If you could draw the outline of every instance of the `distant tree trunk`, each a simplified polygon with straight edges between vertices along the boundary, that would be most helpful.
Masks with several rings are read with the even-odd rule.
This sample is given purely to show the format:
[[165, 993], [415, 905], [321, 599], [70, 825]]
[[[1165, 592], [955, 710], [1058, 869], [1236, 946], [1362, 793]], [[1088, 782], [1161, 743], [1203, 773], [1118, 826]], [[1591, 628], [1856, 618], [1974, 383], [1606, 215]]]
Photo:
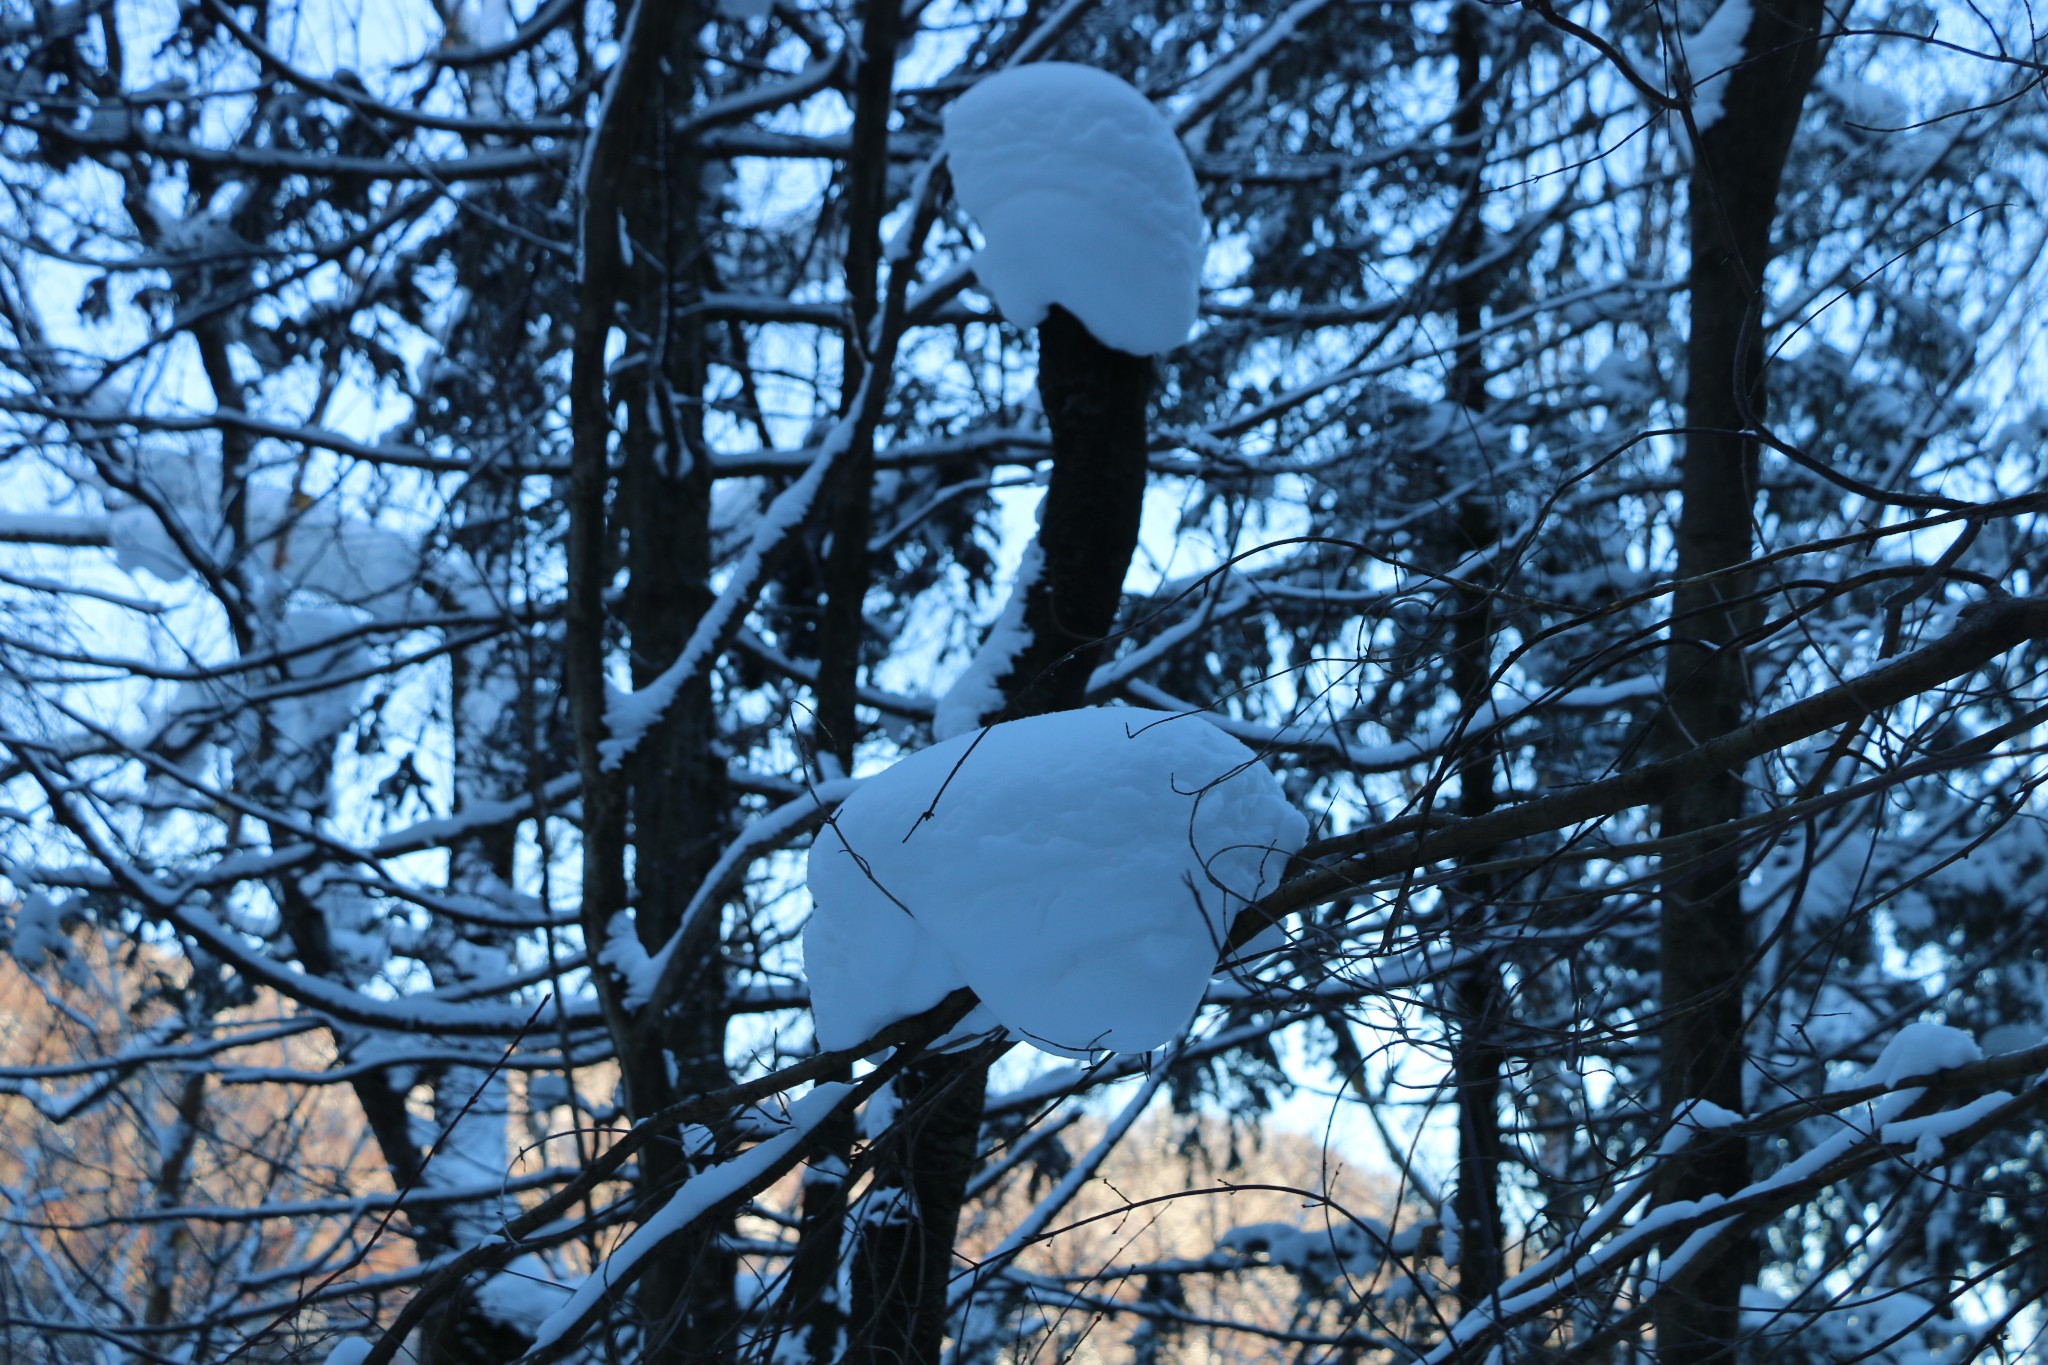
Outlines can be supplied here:
[[852, 1303], [844, 1360], [847, 1365], [938, 1365], [942, 1355], [955, 1240], [966, 1186], [978, 1162], [980, 1125], [991, 1053], [981, 1048], [960, 1056], [941, 1056], [911, 1065], [894, 1082], [901, 1109], [877, 1164], [871, 1192], [872, 1214], [861, 1226], [852, 1261]]
[[[192, 1156], [205, 1118], [207, 1074], [196, 1071], [187, 1075], [180, 1085], [170, 1121], [159, 1134], [158, 1159], [152, 1194], [154, 1206], [160, 1211], [176, 1208], [183, 1196]], [[181, 1254], [191, 1237], [182, 1219], [159, 1224], [150, 1243], [146, 1265], [147, 1291], [142, 1319], [146, 1326], [158, 1327], [170, 1322], [179, 1287]]]
[[[858, 736], [856, 708], [869, 581], [874, 460], [872, 428], [862, 422], [833, 485], [829, 507], [831, 541], [826, 553], [826, 597], [818, 635], [819, 665], [813, 763], [822, 776], [850, 773]], [[893, 105], [895, 59], [901, 44], [900, 0], [874, 0], [863, 13], [851, 149], [846, 172], [847, 225], [846, 284], [854, 328], [843, 348], [842, 418], [851, 414], [867, 375], [865, 347], [879, 309], [880, 225], [886, 203], [889, 123]], [[789, 1312], [781, 1328], [801, 1333], [801, 1350], [816, 1365], [829, 1365], [839, 1357], [848, 1310], [839, 1292], [847, 1206], [846, 1174], [856, 1134], [851, 1108], [830, 1118], [816, 1136], [820, 1156], [805, 1171], [797, 1248], [790, 1265]], [[911, 1254], [907, 1247], [883, 1259], [906, 1260]], [[829, 1079], [851, 1079], [843, 1069]]]
[[[1763, 286], [1780, 181], [1801, 108], [1821, 59], [1819, 0], [1761, 2], [1744, 45], [1746, 60], [1727, 78], [1722, 119], [1700, 133], [1690, 187], [1691, 325], [1687, 356], [1687, 437], [1681, 473], [1682, 511], [1677, 533], [1677, 575], [1666, 685], [1670, 745], [1699, 744], [1739, 727], [1751, 709], [1741, 641], [1757, 618], [1749, 602], [1752, 511], [1759, 477], [1756, 429], [1765, 412]], [[1662, 873], [1660, 1099], [1667, 1116], [1695, 1099], [1740, 1112], [1744, 1105], [1744, 986], [1749, 949], [1739, 846], [1719, 830], [1743, 813], [1744, 774], [1732, 769], [1669, 794], [1659, 809], [1662, 836], [1685, 842], [1665, 857]], [[1652, 1307], [1660, 1365], [1732, 1360], [1738, 1349], [1741, 1291], [1754, 1281], [1759, 1255], [1752, 1239], [1698, 1258], [1662, 1285]], [[1699, 1136], [1664, 1169], [1663, 1199], [1694, 1200], [1731, 1192], [1749, 1183], [1752, 1162], [1744, 1139]]]
[[[646, 12], [625, 40], [608, 115], [593, 147], [582, 233], [585, 277], [572, 390], [574, 439], [568, 685], [581, 759], [585, 824], [584, 929], [592, 944], [605, 943], [627, 907], [626, 853], [632, 850], [634, 931], [641, 947], [651, 954], [665, 946], [728, 833], [730, 805], [706, 670], [684, 686], [617, 771], [601, 762], [614, 547], [623, 538], [626, 581], [616, 600], [638, 688], [673, 663], [710, 601], [710, 474], [700, 437], [706, 360], [701, 324], [691, 313], [700, 252], [700, 160], [674, 129], [690, 106], [698, 69], [696, 6], [685, 4]], [[679, 986], [668, 998], [630, 1005], [615, 980], [601, 986], [620, 1059], [625, 1103], [635, 1117], [729, 1083], [724, 1051], [731, 1008], [720, 917], [714, 912], [694, 926], [670, 974]], [[729, 1217], [703, 1219], [659, 1248], [637, 1289], [646, 1365], [706, 1358], [733, 1348], [740, 1320]], [[696, 1166], [678, 1143], [653, 1143], [641, 1154], [635, 1191], [645, 1214], [655, 1211]], [[606, 371], [604, 338], [615, 325], [625, 334], [625, 351]], [[614, 456], [610, 416], [625, 413]], [[608, 473], [615, 458], [620, 472], [615, 500]]]
[[[1504, 1059], [1498, 1035], [1507, 1004], [1496, 957], [1483, 951], [1458, 967], [1449, 983], [1454, 1040], [1452, 1069], [1459, 1137], [1458, 1169], [1452, 1204], [1459, 1235], [1458, 1288], [1467, 1311], [1493, 1296], [1506, 1273], [1499, 1184], [1503, 1153], [1499, 1114]], [[1459, 343], [1446, 384], [1447, 398], [1461, 410], [1453, 419], [1470, 421], [1488, 403], [1478, 334], [1484, 320], [1485, 281], [1470, 270], [1484, 248], [1482, 144], [1485, 111], [1481, 97], [1488, 16], [1475, 0], [1461, 0], [1452, 15], [1452, 48], [1457, 60], [1459, 105], [1451, 124], [1459, 154], [1469, 159], [1471, 175], [1448, 263], [1455, 272], [1454, 314]], [[1482, 727], [1493, 685], [1494, 591], [1467, 571], [1456, 588], [1450, 661], [1451, 681], [1463, 726]], [[1457, 756], [1458, 815], [1475, 818], [1495, 808], [1495, 742], [1468, 735]], [[1467, 488], [1458, 494], [1450, 553], [1474, 556], [1498, 539], [1499, 519], [1490, 488]], [[1494, 887], [1485, 875], [1472, 872], [1452, 885], [1456, 945], [1462, 949], [1488, 933]], [[1480, 471], [1477, 464], [1452, 472], [1452, 484], [1464, 484]]]
[[[1146, 413], [1154, 362], [1103, 346], [1069, 313], [1055, 307], [1039, 328], [1039, 386], [1053, 437], [1053, 470], [1037, 536], [1045, 569], [1028, 591], [1023, 616], [1027, 638], [999, 683], [1006, 704], [993, 721], [1078, 707], [1117, 615], [1123, 582], [1137, 539], [1146, 475]], [[877, 1165], [873, 1193], [879, 1212], [865, 1223], [855, 1255], [853, 1319], [848, 1335], [847, 1365], [937, 1365], [942, 1353], [952, 1252], [967, 1181], [975, 1168], [989, 1052], [936, 1058], [910, 1068], [895, 1082], [903, 1113]]]

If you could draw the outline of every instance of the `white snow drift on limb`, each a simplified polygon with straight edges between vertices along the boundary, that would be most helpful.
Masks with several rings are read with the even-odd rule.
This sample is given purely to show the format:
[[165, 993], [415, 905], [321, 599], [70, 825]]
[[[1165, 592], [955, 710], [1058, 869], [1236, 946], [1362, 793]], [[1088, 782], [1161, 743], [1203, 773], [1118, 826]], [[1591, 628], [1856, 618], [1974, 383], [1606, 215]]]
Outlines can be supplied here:
[[1921, 1021], [1904, 1025], [1887, 1043], [1876, 1060], [1855, 1083], [1896, 1086], [1908, 1080], [1929, 1075], [1982, 1060], [1983, 1054], [1974, 1038], [1966, 1032], [1947, 1025]]
[[1725, 111], [1724, 99], [1729, 73], [1744, 60], [1746, 38], [1754, 18], [1753, 0], [1724, 0], [1698, 32], [1681, 40], [1687, 70], [1694, 86], [1692, 107], [1694, 126], [1702, 133], [1717, 123]]
[[1192, 168], [1171, 125], [1135, 88], [1108, 72], [1071, 63], [1043, 62], [1005, 70], [981, 80], [947, 109], [943, 144], [957, 199], [981, 229], [986, 245], [973, 261], [977, 278], [1007, 318], [1021, 326], [1036, 326], [1054, 304], [1069, 310], [1101, 343], [1134, 354], [1160, 354], [1182, 344], [1196, 320], [1206, 229]]
[[803, 945], [820, 1043], [828, 1048], [856, 1045], [884, 1025], [930, 1006], [959, 985], [971, 986], [1002, 1026], [1047, 1050], [1071, 1055], [1156, 1048], [1185, 1031], [1217, 966], [1219, 946], [1238, 907], [1277, 883], [1289, 854], [1306, 840], [1306, 822], [1251, 751], [1199, 717], [1127, 708], [1092, 708], [1021, 719], [941, 741], [865, 781], [813, 843], [808, 871], [815, 908]]

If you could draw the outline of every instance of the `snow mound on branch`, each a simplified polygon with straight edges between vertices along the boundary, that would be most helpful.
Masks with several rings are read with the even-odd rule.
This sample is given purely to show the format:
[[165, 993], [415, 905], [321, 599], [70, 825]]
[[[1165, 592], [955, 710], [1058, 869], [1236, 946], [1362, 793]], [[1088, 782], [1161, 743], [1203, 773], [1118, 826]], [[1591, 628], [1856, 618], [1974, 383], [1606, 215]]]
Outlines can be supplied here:
[[1136, 355], [1161, 354], [1183, 343], [1197, 318], [1206, 226], [1192, 169], [1171, 124], [1136, 89], [1108, 72], [1071, 63], [1043, 62], [1005, 70], [983, 79], [947, 109], [943, 142], [958, 201], [980, 226], [986, 244], [974, 259], [976, 277], [1007, 318], [1021, 326], [1036, 326], [1054, 304], [1073, 314], [1101, 343]]
[[1896, 1086], [1907, 1080], [1930, 1075], [1982, 1060], [1983, 1054], [1974, 1038], [1968, 1033], [1950, 1026], [1923, 1021], [1905, 1025], [1889, 1040], [1874, 1063], [1859, 1079], [1857, 1083]]
[[[497, 597], [465, 555], [341, 509], [338, 495], [308, 499], [295, 489], [254, 477], [243, 484], [247, 536], [263, 553], [245, 558], [244, 570], [262, 575], [265, 595], [280, 598], [293, 591], [311, 592], [389, 620], [434, 604], [433, 597], [487, 615], [497, 611]], [[169, 584], [197, 574], [192, 552], [218, 560], [231, 550], [222, 510], [222, 470], [219, 458], [150, 452], [128, 473], [142, 497], [115, 487], [105, 489], [108, 543], [119, 568], [144, 571]]]
[[1306, 840], [1306, 822], [1247, 748], [1200, 718], [1129, 708], [1089, 708], [1008, 722], [937, 743], [864, 782], [813, 841], [808, 881], [816, 906], [803, 943], [820, 1045], [831, 1049], [859, 1044], [889, 1023], [927, 1008], [961, 985], [971, 986], [1001, 1025], [1048, 1051], [1068, 1055], [1153, 1049], [1185, 1031], [1216, 968], [1220, 944], [1238, 907], [1277, 883], [1288, 856]]
[[493, 1321], [514, 1327], [530, 1336], [535, 1335], [546, 1318], [566, 1303], [573, 1293], [571, 1288], [556, 1281], [545, 1262], [529, 1252], [518, 1257], [487, 1279], [474, 1291], [477, 1306]]

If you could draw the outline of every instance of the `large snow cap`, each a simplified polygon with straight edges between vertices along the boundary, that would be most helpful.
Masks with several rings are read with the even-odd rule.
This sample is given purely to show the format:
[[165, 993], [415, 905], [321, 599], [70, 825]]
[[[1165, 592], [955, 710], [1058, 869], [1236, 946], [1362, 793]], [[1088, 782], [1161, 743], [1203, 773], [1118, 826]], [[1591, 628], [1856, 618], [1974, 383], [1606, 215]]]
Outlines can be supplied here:
[[980, 226], [987, 246], [975, 257], [976, 276], [1006, 317], [1021, 326], [1036, 326], [1055, 303], [1076, 316], [1093, 336], [1108, 346], [1139, 355], [1163, 353], [1183, 343], [1196, 320], [1206, 229], [1192, 168], [1170, 124], [1135, 88], [1107, 72], [1077, 64], [1048, 62], [1011, 68], [985, 78], [956, 100], [946, 113], [943, 142], [958, 201]]
[[887, 1023], [929, 1007], [959, 985], [971, 986], [1001, 1024], [1051, 1052], [1144, 1051], [1183, 1033], [1217, 965], [1219, 945], [1238, 907], [1278, 882], [1288, 855], [1305, 841], [1306, 822], [1247, 748], [1200, 718], [1127, 708], [1091, 708], [1011, 721], [934, 744], [868, 780], [844, 803], [810, 850], [809, 885], [816, 905], [803, 945], [821, 1046], [857, 1045]]

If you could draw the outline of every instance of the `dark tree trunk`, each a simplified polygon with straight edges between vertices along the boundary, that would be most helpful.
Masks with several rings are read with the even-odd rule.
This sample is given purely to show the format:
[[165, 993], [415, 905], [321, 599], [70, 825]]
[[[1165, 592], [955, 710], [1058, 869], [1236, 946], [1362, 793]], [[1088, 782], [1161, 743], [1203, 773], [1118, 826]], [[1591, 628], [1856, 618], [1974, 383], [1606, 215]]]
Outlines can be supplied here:
[[[1027, 593], [1023, 617], [1027, 639], [998, 685], [1006, 701], [998, 720], [1078, 707], [1117, 615], [1123, 579], [1136, 545], [1146, 478], [1146, 413], [1154, 362], [1100, 344], [1073, 316], [1055, 307], [1040, 328], [1040, 391], [1053, 436], [1053, 468], [1037, 536], [1045, 569]], [[974, 1170], [990, 1049], [960, 1056], [934, 1058], [908, 1070], [895, 1084], [904, 1117], [877, 1164], [874, 1195], [892, 1214], [867, 1221], [853, 1260], [854, 1299], [846, 1365], [938, 1365], [943, 1349], [954, 1243], [967, 1180]]]
[[1006, 701], [1000, 719], [1071, 709], [1085, 701], [1087, 680], [1100, 660], [1120, 603], [1122, 582], [1137, 542], [1146, 477], [1146, 407], [1152, 383], [1153, 360], [1116, 350], [1099, 342], [1069, 313], [1055, 306], [1039, 328], [1039, 389], [1053, 437], [1054, 460], [1037, 539], [1045, 568], [1026, 596], [1023, 619], [1028, 640], [998, 684]]
[[[620, 507], [625, 532], [627, 580], [620, 611], [630, 640], [634, 686], [645, 687], [677, 658], [710, 602], [710, 473], [701, 438], [706, 359], [702, 327], [688, 315], [698, 277], [700, 162], [685, 144], [656, 135], [637, 150], [623, 220], [635, 257], [628, 270], [627, 351], [619, 360], [621, 409], [626, 413]], [[718, 748], [709, 668], [685, 685], [627, 762], [637, 927], [641, 947], [655, 954], [682, 928], [680, 915], [715, 862], [727, 832], [730, 801]], [[713, 906], [680, 945], [674, 992], [643, 1007], [625, 1052], [636, 1117], [690, 1094], [706, 1093], [731, 1083], [724, 1052], [730, 1005], [720, 917]], [[647, 1364], [709, 1357], [732, 1348], [738, 1331], [737, 1258], [727, 1245], [730, 1219], [705, 1219], [667, 1244], [639, 1287]], [[644, 127], [668, 129], [687, 111], [696, 67], [695, 33], [685, 7], [666, 36], [665, 59]], [[652, 1143], [640, 1159], [638, 1193], [651, 1212], [696, 1168], [678, 1146]]]
[[[1821, 57], [1819, 0], [1767, 0], [1759, 5], [1745, 44], [1746, 60], [1727, 79], [1724, 117], [1699, 136], [1690, 190], [1691, 274], [1686, 438], [1667, 689], [1669, 746], [1699, 743], [1737, 729], [1751, 709], [1741, 641], [1752, 622], [1751, 526], [1758, 468], [1757, 427], [1765, 415], [1763, 283], [1780, 180], [1804, 99]], [[1732, 768], [1669, 794], [1659, 807], [1662, 834], [1686, 842], [1666, 857], [1662, 874], [1660, 1100], [1667, 1116], [1695, 1099], [1740, 1112], [1744, 1105], [1744, 987], [1749, 951], [1739, 845], [1716, 831], [1743, 814], [1743, 773]], [[1756, 1277], [1758, 1248], [1746, 1239], [1697, 1258], [1662, 1286], [1652, 1308], [1660, 1365], [1734, 1360], [1740, 1331], [1740, 1294]], [[1751, 1179], [1750, 1153], [1743, 1139], [1701, 1136], [1665, 1167], [1664, 1200], [1694, 1200], [1735, 1191]]]
[[943, 1349], [955, 1241], [967, 1183], [978, 1163], [980, 1125], [991, 1053], [985, 1048], [960, 1056], [940, 1056], [910, 1066], [895, 1082], [901, 1109], [876, 1175], [877, 1212], [865, 1222], [853, 1261], [851, 1323], [844, 1359], [847, 1365], [937, 1365]]
[[[1493, 1297], [1506, 1272], [1499, 1186], [1503, 1154], [1499, 1110], [1504, 1064], [1499, 1034], [1507, 1004], [1496, 957], [1482, 951], [1455, 971], [1449, 986], [1454, 1044], [1452, 1074], [1458, 1115], [1459, 1153], [1452, 1211], [1459, 1230], [1458, 1288], [1467, 1311]], [[1472, 167], [1449, 264], [1457, 273], [1454, 289], [1456, 331], [1461, 339], [1445, 386], [1449, 400], [1470, 415], [1487, 406], [1479, 333], [1484, 321], [1485, 281], [1469, 270], [1483, 250], [1483, 71], [1488, 17], [1475, 0], [1461, 0], [1452, 15], [1452, 47], [1458, 63], [1459, 107], [1451, 122], [1455, 142]], [[1452, 624], [1451, 681], [1464, 725], [1479, 725], [1491, 696], [1494, 594], [1489, 583], [1470, 570], [1461, 572]], [[1495, 743], [1467, 737], [1457, 754], [1458, 815], [1475, 818], [1495, 808]], [[1455, 555], [1473, 555], [1494, 545], [1500, 530], [1492, 490], [1480, 486], [1459, 493], [1450, 548]], [[1454, 936], [1461, 949], [1487, 933], [1495, 887], [1484, 874], [1470, 873], [1453, 883]], [[1480, 466], [1453, 471], [1452, 484], [1465, 484]]]
[[[700, 274], [700, 162], [687, 140], [671, 132], [689, 108], [699, 66], [694, 5], [649, 9], [625, 40], [608, 114], [593, 151], [582, 228], [584, 288], [572, 385], [573, 465], [567, 689], [575, 719], [584, 785], [584, 930], [591, 943], [604, 943], [627, 906], [626, 856], [631, 852], [634, 928], [641, 947], [657, 953], [681, 927], [681, 913], [717, 857], [730, 822], [730, 797], [719, 757], [708, 670], [684, 685], [620, 767], [603, 763], [605, 657], [613, 638], [606, 601], [621, 540], [626, 579], [616, 601], [637, 689], [673, 663], [710, 602], [710, 478], [701, 438], [706, 356], [701, 324], [690, 313]], [[636, 1119], [688, 1094], [720, 1089], [731, 1080], [724, 1056], [730, 1001], [720, 917], [713, 911], [693, 926], [667, 976], [677, 987], [665, 998], [631, 1005], [614, 979], [600, 984], [621, 1062], [625, 1104]], [[645, 1365], [704, 1359], [734, 1348], [740, 1324], [729, 1216], [701, 1220], [659, 1248], [636, 1288]], [[696, 1166], [676, 1143], [653, 1143], [641, 1154], [635, 1192], [647, 1214], [657, 1210]], [[603, 338], [613, 325], [625, 332], [625, 351], [606, 374]], [[613, 455], [612, 413], [626, 414]], [[620, 466], [616, 498], [609, 484], [613, 459]]]
[[[871, 575], [873, 428], [862, 422], [830, 493], [831, 541], [826, 554], [826, 596], [818, 636], [819, 658], [814, 762], [822, 776], [850, 773], [858, 734], [856, 707], [865, 619], [863, 610]], [[879, 310], [880, 224], [886, 201], [889, 123], [893, 104], [894, 70], [902, 30], [899, 0], [874, 0], [863, 15], [851, 155], [847, 169], [847, 287], [854, 327], [843, 360], [842, 417], [852, 413], [868, 374], [865, 346]], [[856, 1134], [851, 1109], [830, 1118], [816, 1136], [820, 1155], [805, 1172], [797, 1249], [791, 1262], [785, 1330], [800, 1332], [803, 1352], [816, 1365], [829, 1365], [838, 1358], [848, 1311], [838, 1293], [847, 1207], [846, 1173]], [[910, 1256], [910, 1247], [891, 1253], [898, 1262]], [[871, 1306], [864, 1311], [872, 1318], [883, 1310]], [[864, 1312], [856, 1292], [854, 1313]], [[830, 1079], [851, 1079], [843, 1070]], [[869, 1334], [884, 1332], [878, 1322]]]

